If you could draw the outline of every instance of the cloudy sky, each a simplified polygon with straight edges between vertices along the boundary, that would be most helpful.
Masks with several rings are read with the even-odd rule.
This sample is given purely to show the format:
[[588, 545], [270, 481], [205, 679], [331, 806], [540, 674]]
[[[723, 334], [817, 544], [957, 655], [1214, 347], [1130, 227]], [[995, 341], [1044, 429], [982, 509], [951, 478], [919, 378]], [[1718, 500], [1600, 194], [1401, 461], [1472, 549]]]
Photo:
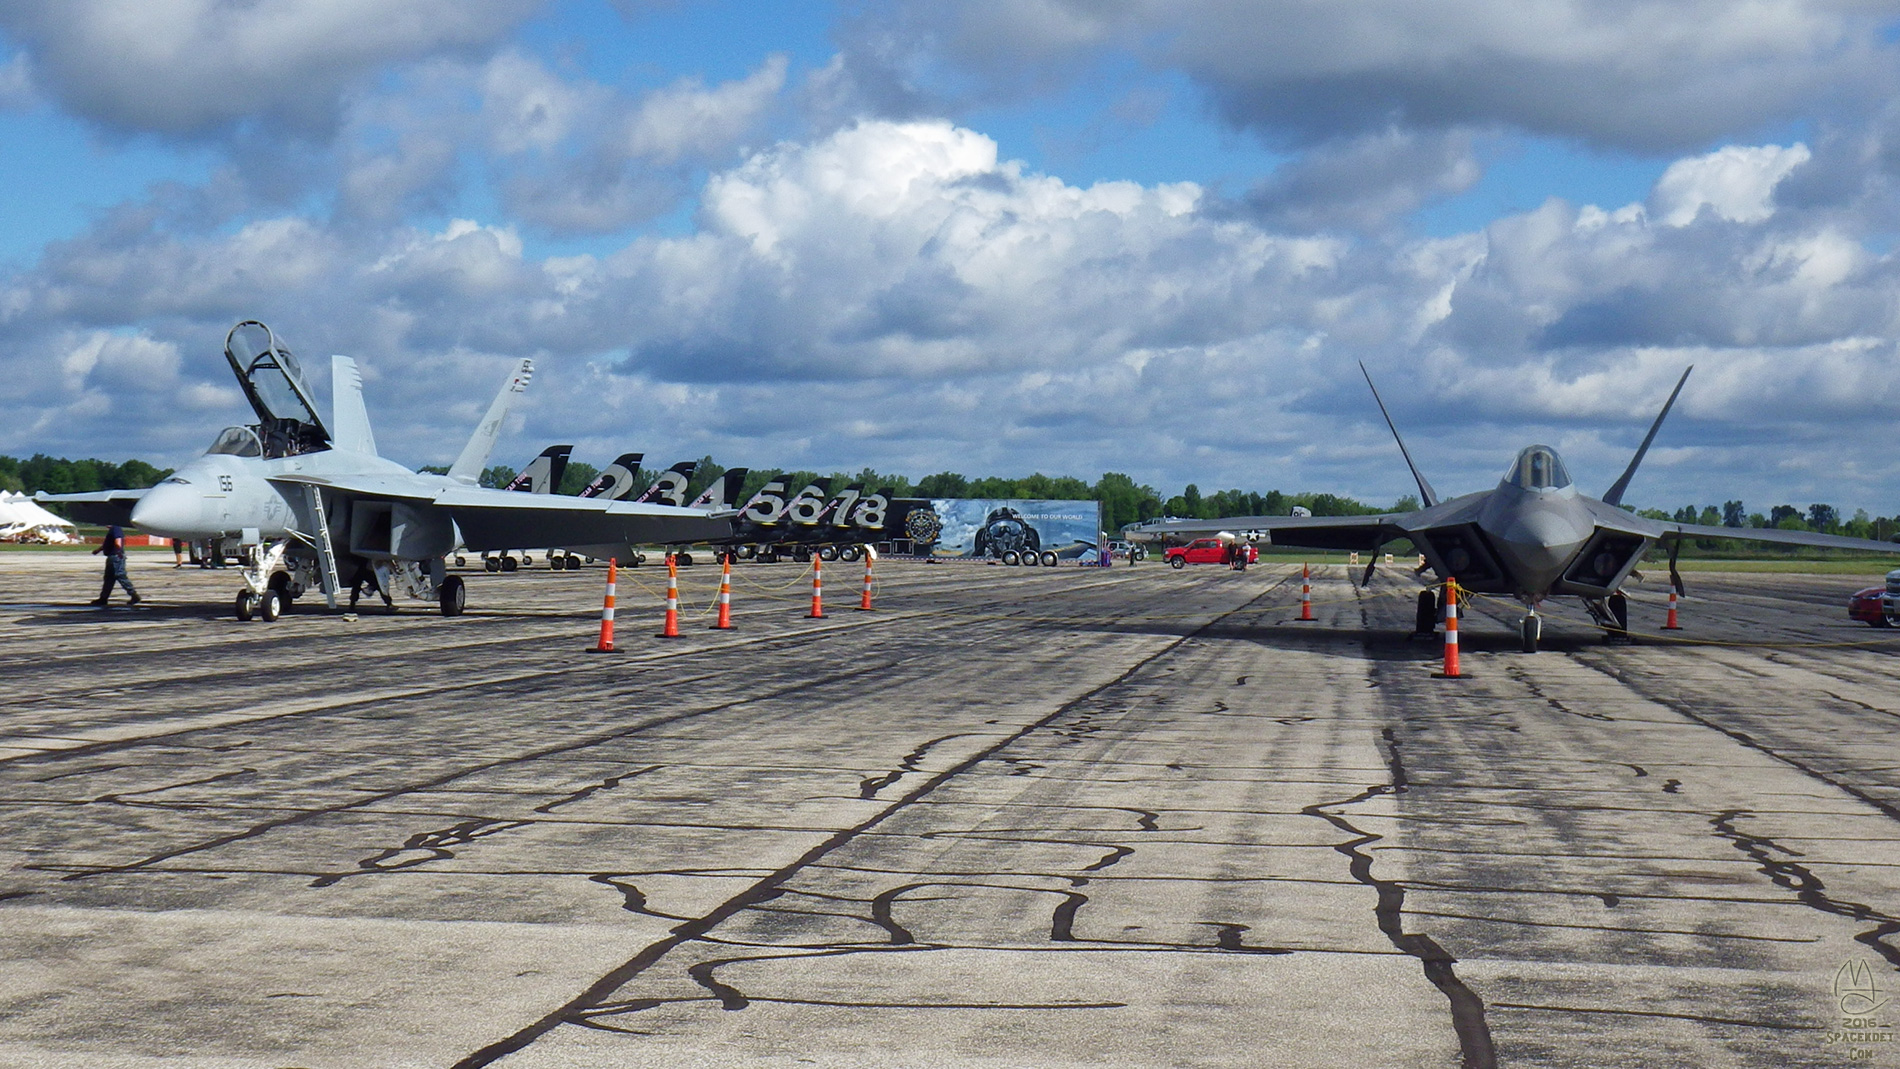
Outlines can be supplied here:
[[1781, 0], [506, 0], [0, 0], [0, 452], [182, 461], [247, 414], [219, 354], [231, 323], [262, 318], [314, 367], [335, 351], [359, 358], [384, 451], [414, 465], [451, 459], [514, 359], [532, 355], [540, 370], [498, 461], [570, 440], [594, 464], [630, 448], [664, 461], [710, 453], [726, 464], [1004, 475], [1127, 472], [1156, 485], [1330, 490], [1386, 503], [1412, 487], [1356, 367], [1369, 366], [1427, 473], [1442, 492], [1488, 487], [1523, 443], [1555, 444], [1586, 491], [1611, 483], [1684, 366], [1697, 368], [1630, 498], [1643, 504], [1813, 502], [1899, 513], [1900, 227], [1900, 0]]

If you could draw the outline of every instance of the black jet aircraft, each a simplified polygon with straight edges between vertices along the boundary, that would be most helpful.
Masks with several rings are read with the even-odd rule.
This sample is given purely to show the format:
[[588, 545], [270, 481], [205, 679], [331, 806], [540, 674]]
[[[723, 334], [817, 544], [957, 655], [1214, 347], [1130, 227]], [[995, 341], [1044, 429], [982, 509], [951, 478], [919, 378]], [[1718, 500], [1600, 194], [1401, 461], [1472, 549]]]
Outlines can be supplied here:
[[[1345, 517], [1265, 516], [1152, 522], [1128, 529], [1137, 537], [1198, 536], [1223, 531], [1248, 532], [1282, 546], [1375, 553], [1387, 543], [1409, 538], [1440, 580], [1453, 579], [1462, 590], [1515, 598], [1526, 607], [1520, 626], [1523, 650], [1534, 653], [1542, 632], [1538, 606], [1553, 595], [1577, 596], [1611, 641], [1627, 639], [1627, 600], [1620, 588], [1652, 545], [1663, 544], [1669, 555], [1670, 580], [1680, 594], [1683, 586], [1675, 562], [1683, 539], [1725, 539], [1900, 554], [1900, 545], [1815, 532], [1715, 526], [1647, 519], [1620, 507], [1624, 494], [1690, 374], [1682, 375], [1626, 469], [1599, 500], [1579, 492], [1555, 449], [1538, 443], [1521, 449], [1496, 488], [1442, 501], [1412, 459], [1375, 388], [1372, 393], [1419, 488], [1423, 508], [1415, 512]], [[1419, 592], [1417, 630], [1432, 632], [1440, 612], [1439, 596], [1430, 590]], [[1368, 565], [1362, 582], [1369, 581], [1373, 566]]]

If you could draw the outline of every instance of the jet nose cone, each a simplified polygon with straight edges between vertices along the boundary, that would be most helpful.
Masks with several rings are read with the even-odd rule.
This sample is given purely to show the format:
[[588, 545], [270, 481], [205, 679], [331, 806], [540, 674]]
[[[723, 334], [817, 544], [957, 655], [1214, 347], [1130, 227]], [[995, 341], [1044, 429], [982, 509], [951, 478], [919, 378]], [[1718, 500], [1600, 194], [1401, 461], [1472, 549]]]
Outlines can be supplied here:
[[1570, 550], [1587, 538], [1590, 532], [1588, 528], [1577, 523], [1570, 515], [1556, 511], [1538, 511], [1516, 516], [1503, 533], [1505, 540], [1524, 546], [1542, 547], [1554, 550]]
[[199, 495], [186, 486], [179, 484], [160, 484], [147, 491], [133, 507], [130, 518], [133, 525], [144, 531], [165, 537], [182, 538], [196, 538], [200, 533], [203, 503]]

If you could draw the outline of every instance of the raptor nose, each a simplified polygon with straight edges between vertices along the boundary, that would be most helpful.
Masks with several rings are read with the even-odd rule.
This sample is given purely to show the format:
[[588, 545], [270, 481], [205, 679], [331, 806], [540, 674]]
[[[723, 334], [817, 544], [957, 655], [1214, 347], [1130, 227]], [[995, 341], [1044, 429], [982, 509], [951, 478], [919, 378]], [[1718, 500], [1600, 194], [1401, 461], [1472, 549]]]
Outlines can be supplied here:
[[133, 525], [147, 532], [165, 537], [190, 539], [202, 536], [203, 497], [186, 483], [162, 483], [147, 491], [133, 507], [130, 518]]

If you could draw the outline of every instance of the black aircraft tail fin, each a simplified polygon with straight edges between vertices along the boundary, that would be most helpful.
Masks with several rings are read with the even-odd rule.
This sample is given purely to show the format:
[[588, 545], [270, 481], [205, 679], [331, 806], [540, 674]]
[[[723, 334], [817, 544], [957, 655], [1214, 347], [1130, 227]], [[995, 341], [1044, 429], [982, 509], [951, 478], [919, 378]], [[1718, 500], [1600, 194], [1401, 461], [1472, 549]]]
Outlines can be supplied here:
[[689, 507], [714, 511], [721, 511], [730, 509], [749, 472], [748, 468], [732, 468], [713, 481]]
[[1637, 450], [1627, 469], [1603, 496], [1602, 501], [1607, 504], [1617, 506], [1621, 504], [1622, 497], [1670, 410], [1693, 369], [1691, 364], [1683, 374]]
[[607, 500], [619, 500], [629, 494], [637, 477], [643, 457], [643, 453], [628, 453], [620, 456], [581, 491], [580, 497], [601, 497]]
[[1424, 507], [1430, 507], [1438, 504], [1438, 498], [1434, 490], [1413, 461], [1405, 444], [1376, 389], [1362, 361], [1360, 367], [1381, 411], [1421, 492], [1421, 502]]
[[504, 489], [513, 491], [548, 494], [557, 489], [565, 472], [573, 445], [555, 445], [547, 448], [526, 467], [522, 469]]
[[685, 504], [685, 493], [698, 461], [684, 461], [674, 465], [657, 477], [655, 481], [636, 501], [643, 503], [654, 503], [679, 506]]

